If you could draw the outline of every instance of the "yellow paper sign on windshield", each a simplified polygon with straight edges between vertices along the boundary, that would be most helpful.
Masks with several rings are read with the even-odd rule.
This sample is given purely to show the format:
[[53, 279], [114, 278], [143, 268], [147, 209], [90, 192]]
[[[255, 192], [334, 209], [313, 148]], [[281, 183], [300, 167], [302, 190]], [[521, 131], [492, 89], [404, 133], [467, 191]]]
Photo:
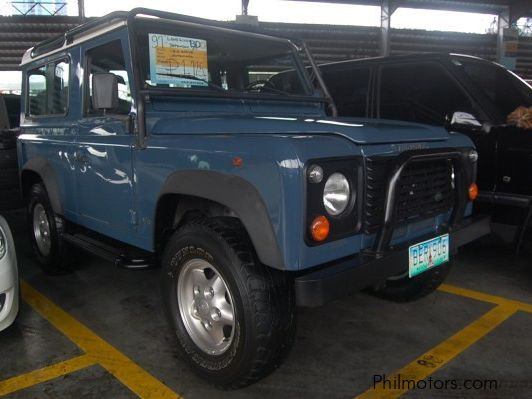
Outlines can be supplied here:
[[175, 36], [156, 34], [149, 34], [150, 50], [150, 80], [154, 83], [170, 84], [177, 87], [208, 86], [208, 77], [207, 43], [205, 40]]

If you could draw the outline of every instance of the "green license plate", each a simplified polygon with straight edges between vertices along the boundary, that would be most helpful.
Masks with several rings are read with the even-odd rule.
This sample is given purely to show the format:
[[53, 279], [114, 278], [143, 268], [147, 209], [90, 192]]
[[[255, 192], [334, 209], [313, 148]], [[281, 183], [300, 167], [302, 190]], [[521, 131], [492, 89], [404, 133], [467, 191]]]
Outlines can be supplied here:
[[429, 269], [436, 267], [449, 261], [449, 235], [445, 234], [435, 238], [413, 245], [409, 247], [409, 277], [413, 277], [422, 273]]

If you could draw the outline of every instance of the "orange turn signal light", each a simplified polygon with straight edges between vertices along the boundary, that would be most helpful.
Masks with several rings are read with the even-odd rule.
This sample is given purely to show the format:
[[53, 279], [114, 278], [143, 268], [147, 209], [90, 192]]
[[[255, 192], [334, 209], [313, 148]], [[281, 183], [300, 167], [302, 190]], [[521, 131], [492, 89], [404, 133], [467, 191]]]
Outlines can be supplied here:
[[243, 164], [243, 162], [242, 158], [238, 157], [234, 157], [232, 160], [232, 163], [234, 167], [241, 167]]
[[328, 237], [330, 230], [330, 225], [328, 219], [324, 216], [317, 216], [312, 222], [310, 227], [310, 231], [312, 239], [319, 242], [324, 240]]
[[472, 201], [476, 200], [478, 196], [478, 188], [477, 184], [473, 182], [469, 187], [468, 191], [469, 199]]

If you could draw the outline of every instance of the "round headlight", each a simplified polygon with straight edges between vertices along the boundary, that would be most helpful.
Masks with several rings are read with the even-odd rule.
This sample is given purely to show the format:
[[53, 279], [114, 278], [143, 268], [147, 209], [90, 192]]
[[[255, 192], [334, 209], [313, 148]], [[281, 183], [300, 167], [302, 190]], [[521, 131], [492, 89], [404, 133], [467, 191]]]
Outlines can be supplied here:
[[5, 256], [7, 249], [7, 241], [3, 231], [1, 227], [0, 229], [0, 259], [1, 259]]
[[327, 180], [325, 184], [323, 196], [323, 203], [327, 212], [331, 215], [336, 216], [341, 214], [348, 206], [350, 199], [350, 187], [347, 179], [342, 173], [333, 173]]

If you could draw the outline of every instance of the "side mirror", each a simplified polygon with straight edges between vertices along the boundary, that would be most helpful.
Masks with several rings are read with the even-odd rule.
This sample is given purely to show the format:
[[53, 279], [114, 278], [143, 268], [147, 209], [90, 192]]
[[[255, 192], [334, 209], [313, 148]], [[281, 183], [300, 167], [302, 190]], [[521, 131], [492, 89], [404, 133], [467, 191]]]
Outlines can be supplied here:
[[450, 120], [450, 126], [469, 126], [482, 127], [482, 123], [481, 123], [471, 114], [466, 112], [456, 111], [458, 112], [454, 112]]
[[117, 108], [118, 104], [118, 78], [115, 74], [109, 73], [96, 73], [92, 75], [92, 104], [94, 109], [99, 110], [109, 110]]

